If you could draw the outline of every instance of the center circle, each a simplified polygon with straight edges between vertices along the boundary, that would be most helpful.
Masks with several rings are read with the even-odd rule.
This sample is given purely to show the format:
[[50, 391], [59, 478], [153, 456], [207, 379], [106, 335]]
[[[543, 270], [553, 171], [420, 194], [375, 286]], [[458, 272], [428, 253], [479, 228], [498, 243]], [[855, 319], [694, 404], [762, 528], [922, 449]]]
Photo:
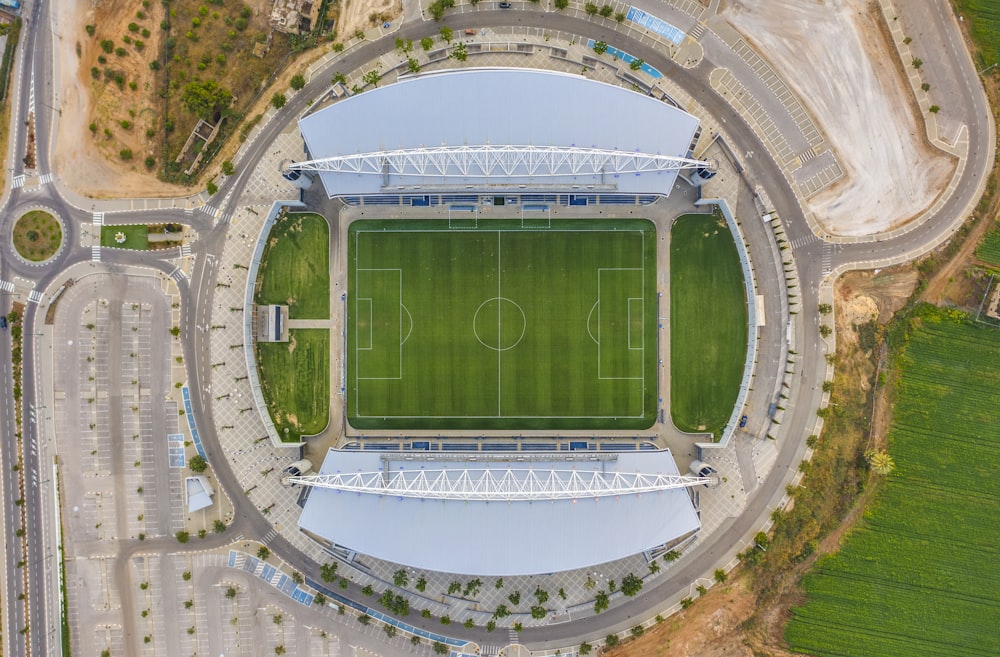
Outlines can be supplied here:
[[477, 339], [483, 346], [496, 351], [506, 351], [517, 346], [523, 338], [526, 328], [526, 320], [522, 309], [517, 303], [505, 297], [495, 297], [485, 301], [477, 308], [473, 320], [473, 327]]
[[12, 230], [12, 244], [17, 254], [23, 259], [32, 263], [40, 263], [48, 261], [58, 253], [63, 243], [63, 227], [61, 221], [54, 213], [38, 208], [33, 208], [19, 217], [14, 224]]

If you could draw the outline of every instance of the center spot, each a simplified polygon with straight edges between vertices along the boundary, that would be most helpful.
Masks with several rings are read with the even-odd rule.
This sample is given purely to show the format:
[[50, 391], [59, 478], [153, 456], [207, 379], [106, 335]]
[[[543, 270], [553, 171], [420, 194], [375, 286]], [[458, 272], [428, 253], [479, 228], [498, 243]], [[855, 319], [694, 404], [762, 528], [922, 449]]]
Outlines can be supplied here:
[[524, 335], [526, 327], [526, 320], [522, 309], [517, 303], [505, 297], [495, 297], [485, 301], [477, 308], [473, 320], [473, 327], [477, 339], [483, 346], [496, 351], [505, 351], [513, 348], [520, 342]]

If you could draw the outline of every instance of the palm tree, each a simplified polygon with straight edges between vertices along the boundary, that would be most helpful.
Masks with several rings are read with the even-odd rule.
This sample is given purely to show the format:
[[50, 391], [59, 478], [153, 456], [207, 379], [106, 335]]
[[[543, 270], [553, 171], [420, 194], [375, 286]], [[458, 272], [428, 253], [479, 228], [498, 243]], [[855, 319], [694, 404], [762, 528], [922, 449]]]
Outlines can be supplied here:
[[895, 467], [893, 459], [886, 451], [880, 450], [869, 450], [865, 455], [867, 461], [874, 472], [883, 476], [887, 475], [893, 471]]

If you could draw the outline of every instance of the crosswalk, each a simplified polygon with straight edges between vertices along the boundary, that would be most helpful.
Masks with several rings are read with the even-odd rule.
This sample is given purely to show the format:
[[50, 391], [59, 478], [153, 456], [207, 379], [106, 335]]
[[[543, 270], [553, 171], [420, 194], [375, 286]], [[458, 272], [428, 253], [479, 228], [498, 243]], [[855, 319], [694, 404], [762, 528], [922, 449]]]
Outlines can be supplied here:
[[808, 149], [799, 153], [798, 157], [801, 163], [804, 163], [812, 160], [816, 158], [816, 154], [814, 149]]
[[44, 294], [36, 289], [33, 289], [29, 294], [28, 301], [37, 304], [41, 302], [44, 298]]
[[25, 181], [25, 176], [22, 174], [12, 178], [12, 188], [16, 189], [22, 187]]
[[0, 280], [0, 291], [7, 292], [14, 292], [14, 284], [8, 281]]
[[95, 226], [103, 226], [104, 222], [104, 212], [94, 212], [93, 215], [92, 224]]
[[790, 241], [792, 249], [798, 249], [802, 247], [818, 241], [818, 239], [814, 233], [810, 232], [807, 234], [796, 238]]
[[278, 536], [277, 532], [272, 528], [263, 536], [262, 541], [263, 543], [268, 544], [275, 538]]
[[696, 41], [700, 40], [706, 29], [704, 23], [697, 23], [689, 30], [688, 35], [692, 40]]
[[508, 628], [509, 640], [509, 645], [519, 645], [519, 636], [517, 631], [512, 628]]
[[218, 216], [218, 209], [211, 205], [206, 204], [199, 207], [198, 209], [203, 212], [210, 215], [210, 216], [214, 217]]
[[42, 174], [39, 178], [39, 185], [43, 185], [51, 183], [54, 179], [54, 173], [48, 173], [46, 174]]
[[101, 247], [98, 245], [94, 245], [91, 247], [92, 255], [92, 261], [97, 262], [101, 262]]
[[832, 272], [832, 257], [834, 249], [834, 245], [827, 243], [823, 244], [822, 259], [822, 274], [825, 276]]
[[170, 273], [170, 277], [176, 281], [180, 282], [186, 279], [185, 275], [180, 269], [175, 267], [175, 269]]
[[186, 257], [191, 255], [191, 248], [189, 244], [183, 244], [180, 248], [180, 253], [181, 257]]

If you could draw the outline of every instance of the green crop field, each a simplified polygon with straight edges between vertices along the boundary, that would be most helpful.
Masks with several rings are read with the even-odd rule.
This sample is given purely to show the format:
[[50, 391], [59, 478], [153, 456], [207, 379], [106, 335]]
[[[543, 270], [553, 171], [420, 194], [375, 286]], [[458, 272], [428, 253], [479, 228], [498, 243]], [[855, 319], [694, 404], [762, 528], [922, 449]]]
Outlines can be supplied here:
[[648, 428], [656, 418], [657, 334], [656, 248], [655, 229], [647, 220], [582, 221], [574, 220], [533, 221], [534, 228], [522, 228], [521, 221], [463, 220], [466, 229], [453, 229], [447, 221], [354, 221], [349, 236], [347, 405], [349, 421], [357, 428]]
[[1000, 0], [956, 0], [955, 4], [969, 26], [969, 33], [979, 50], [977, 58], [977, 65], [981, 68], [995, 63], [1000, 62]]
[[746, 357], [747, 321], [746, 296], [742, 270], [733, 237], [724, 220], [714, 215], [686, 215], [676, 219], [671, 232], [670, 261], [670, 331], [671, 413], [674, 424], [684, 432], [708, 431], [718, 438], [732, 413], [743, 374]]
[[301, 436], [318, 433], [326, 427], [329, 420], [330, 392], [329, 360], [330, 354], [330, 342], [329, 331], [324, 329], [290, 329], [288, 343], [257, 343], [256, 352], [262, 391], [276, 429], [285, 440], [298, 441]]
[[888, 446], [897, 466], [862, 521], [838, 554], [820, 560], [804, 582], [808, 595], [806, 604], [794, 610], [785, 635], [794, 650], [830, 657], [977, 657], [1000, 654], [1000, 447], [1000, 332], [970, 322], [957, 312], [926, 307], [920, 312], [922, 325], [912, 330], [900, 364], [901, 374]]
[[988, 264], [1000, 267], [1000, 225], [989, 231], [977, 247], [976, 252], [976, 257]]
[[329, 228], [325, 219], [318, 214], [303, 213], [288, 215], [273, 225], [261, 262], [258, 279], [258, 287], [255, 300], [257, 304], [281, 304], [289, 306], [289, 318], [294, 319], [326, 319], [330, 318]]

